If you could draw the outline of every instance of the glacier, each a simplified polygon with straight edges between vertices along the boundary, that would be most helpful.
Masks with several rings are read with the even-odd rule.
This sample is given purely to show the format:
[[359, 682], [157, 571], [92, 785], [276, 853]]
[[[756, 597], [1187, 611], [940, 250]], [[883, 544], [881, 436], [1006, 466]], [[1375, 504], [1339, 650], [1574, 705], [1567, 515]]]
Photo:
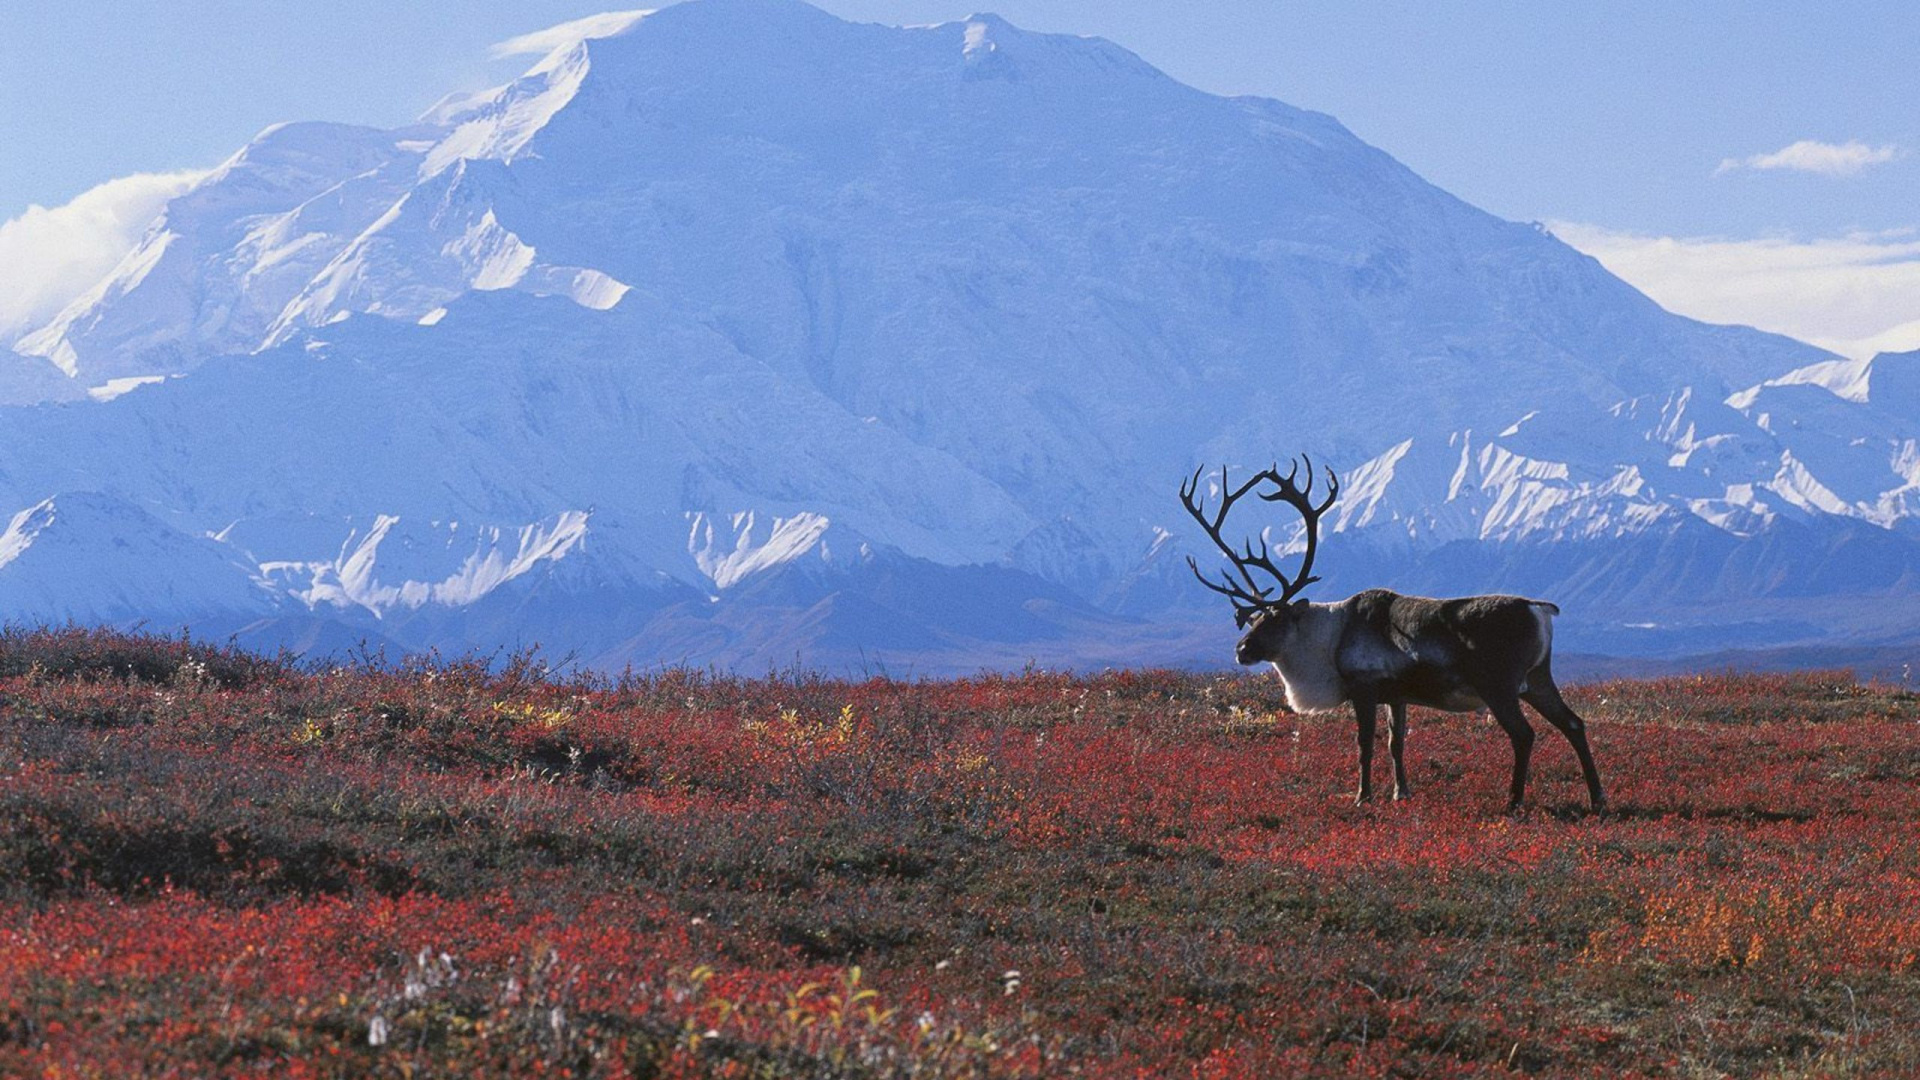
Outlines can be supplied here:
[[[1266, 99], [1217, 97], [1180, 84], [1112, 42], [1026, 31], [990, 14], [917, 29], [845, 22], [796, 0], [688, 0], [556, 28], [553, 50], [505, 86], [447, 99], [401, 130], [304, 121], [271, 127], [162, 208], [125, 259], [51, 318], [0, 345], [0, 619], [139, 622], [309, 649], [364, 639], [442, 652], [542, 644], [599, 667], [685, 663], [758, 670], [797, 662], [929, 673], [999, 666], [1225, 662], [1232, 628], [1183, 563], [1206, 552], [1173, 494], [1201, 463], [1259, 466], [1307, 450], [1347, 477], [1323, 559], [1326, 595], [1378, 584], [1418, 592], [1523, 591], [1561, 602], [1563, 649], [1646, 657], [1920, 642], [1920, 352], [1849, 361], [1787, 338], [1672, 315], [1539, 227], [1497, 219], [1434, 187], [1330, 118]], [[1232, 523], [1292, 544], [1295, 524], [1278, 518]]]

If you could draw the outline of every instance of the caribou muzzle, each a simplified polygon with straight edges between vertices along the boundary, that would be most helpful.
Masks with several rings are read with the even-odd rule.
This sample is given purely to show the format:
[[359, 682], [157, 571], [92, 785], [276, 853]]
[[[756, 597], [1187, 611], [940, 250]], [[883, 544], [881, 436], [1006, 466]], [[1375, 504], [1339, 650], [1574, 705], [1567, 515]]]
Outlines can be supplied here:
[[1236, 662], [1244, 666], [1251, 666], [1262, 662], [1260, 657], [1256, 654], [1254, 648], [1247, 639], [1243, 638], [1236, 644], [1235, 651]]

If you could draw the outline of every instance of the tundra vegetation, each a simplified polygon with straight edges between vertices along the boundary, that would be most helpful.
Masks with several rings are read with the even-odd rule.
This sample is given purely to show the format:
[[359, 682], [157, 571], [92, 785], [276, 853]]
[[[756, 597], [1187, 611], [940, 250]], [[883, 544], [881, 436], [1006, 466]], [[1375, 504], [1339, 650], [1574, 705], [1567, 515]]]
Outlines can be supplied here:
[[1681, 678], [1568, 687], [1610, 766], [1611, 811], [1590, 813], [1571, 749], [1543, 740], [1529, 804], [1506, 816], [1487, 718], [1415, 711], [1407, 759], [1416, 797], [1358, 807], [1326, 779], [1352, 767], [1351, 720], [1286, 713], [1275, 678], [1137, 671], [1083, 677], [1046, 673], [933, 682], [784, 675], [750, 680], [680, 670], [614, 680], [548, 674], [534, 657], [305, 667], [193, 642], [72, 629], [0, 636], [0, 1075], [809, 1077], [1712, 1076], [1916, 1075], [1920, 1060], [1920, 700], [1901, 686], [1861, 686], [1843, 672]]

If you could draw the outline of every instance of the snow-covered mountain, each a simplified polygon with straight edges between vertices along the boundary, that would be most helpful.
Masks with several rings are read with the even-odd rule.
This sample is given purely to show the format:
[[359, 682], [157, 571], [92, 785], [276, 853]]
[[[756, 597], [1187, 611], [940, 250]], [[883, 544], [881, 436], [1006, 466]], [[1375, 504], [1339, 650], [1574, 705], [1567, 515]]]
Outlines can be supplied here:
[[1184, 554], [1204, 547], [1173, 496], [1178, 479], [1202, 462], [1262, 463], [1304, 449], [1342, 469], [1348, 483], [1324, 560], [1329, 593], [1376, 583], [1438, 592], [1520, 588], [1564, 602], [1568, 647], [1649, 652], [1920, 637], [1920, 444], [1920, 353], [1852, 363], [1784, 338], [1675, 317], [1539, 228], [1498, 220], [1436, 189], [1323, 114], [1194, 91], [1106, 41], [1029, 33], [990, 15], [912, 30], [846, 23], [795, 0], [689, 0], [650, 14], [600, 18], [507, 86], [446, 101], [401, 131], [307, 122], [273, 127], [166, 207], [115, 270], [0, 360], [0, 520], [0, 617], [181, 620], [263, 641], [373, 636], [408, 647], [546, 643], [600, 662], [891, 663], [930, 670], [990, 663], [1200, 660], [1231, 636], [1222, 611], [1186, 577]]

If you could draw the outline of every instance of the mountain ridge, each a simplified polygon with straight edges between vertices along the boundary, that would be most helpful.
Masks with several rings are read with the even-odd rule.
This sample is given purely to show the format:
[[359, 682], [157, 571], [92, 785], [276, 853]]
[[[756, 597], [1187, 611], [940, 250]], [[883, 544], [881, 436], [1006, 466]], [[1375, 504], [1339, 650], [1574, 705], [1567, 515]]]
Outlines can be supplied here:
[[[822, 658], [884, 653], [879, 613], [916, 574], [933, 591], [963, 578], [997, 616], [960, 631], [904, 614], [931, 664], [1071, 651], [1013, 612], [1038, 602], [1130, 658], [1164, 647], [1182, 662], [1215, 612], [1186, 576], [1184, 554], [1202, 552], [1173, 499], [1174, 483], [1202, 462], [1250, 463], [1307, 448], [1348, 475], [1328, 551], [1351, 563], [1332, 583], [1560, 588], [1593, 604], [1566, 632], [1611, 641], [1629, 621], [1698, 621], [1703, 653], [1774, 602], [1741, 565], [1833, 583], [1835, 597], [1909, 594], [1905, 577], [1836, 574], [1828, 531], [1858, 528], [1897, 567], [1920, 542], [1920, 407], [1911, 356], [1851, 365], [1800, 342], [1676, 317], [1539, 228], [1498, 220], [1433, 187], [1323, 114], [1186, 88], [1110, 42], [1028, 32], [987, 15], [913, 30], [846, 23], [795, 0], [688, 0], [555, 48], [508, 85], [437, 105], [416, 125], [391, 131], [324, 124], [276, 125], [163, 210], [139, 248], [88, 294], [19, 340], [0, 388], [14, 399], [0, 443], [0, 514], [80, 491], [147, 507], [165, 528], [219, 545], [270, 591], [274, 612], [205, 612], [209, 624], [367, 627], [410, 647], [484, 645], [507, 624], [484, 610], [557, 589], [576, 611], [547, 611], [524, 630], [598, 658], [644, 654], [593, 606], [660, 624], [700, 664], [824, 641]], [[1581, 583], [1628, 551], [1648, 553], [1643, 573], [1703, 588], [1594, 590]], [[1780, 646], [1855, 632], [1784, 620]], [[53, 596], [0, 616], [62, 618]], [[1289, 544], [1292, 522], [1233, 523]], [[572, 540], [522, 559], [565, 522]], [[1787, 537], [1769, 563], [1739, 553]]]

